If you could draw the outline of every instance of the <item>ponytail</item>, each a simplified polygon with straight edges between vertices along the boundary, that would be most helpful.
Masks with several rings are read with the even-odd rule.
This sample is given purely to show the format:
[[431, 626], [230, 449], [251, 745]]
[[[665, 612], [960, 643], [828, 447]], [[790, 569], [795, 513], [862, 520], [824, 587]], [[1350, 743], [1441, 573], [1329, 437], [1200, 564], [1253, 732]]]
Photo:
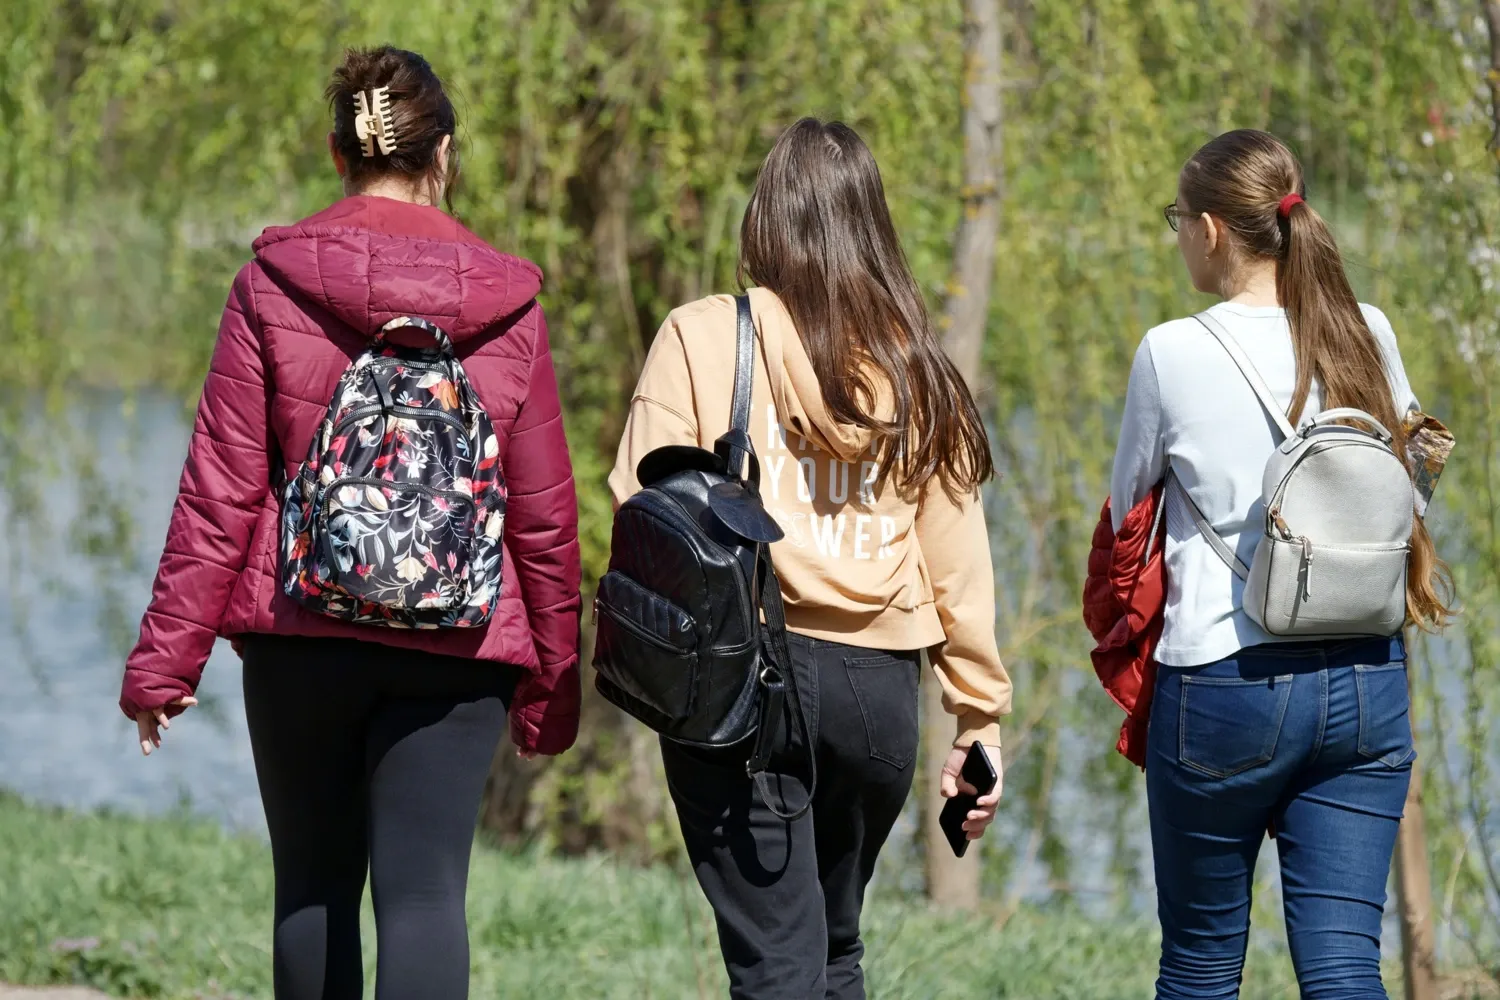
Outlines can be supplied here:
[[[1289, 149], [1269, 133], [1241, 130], [1224, 134], [1201, 148], [1183, 168], [1181, 194], [1193, 213], [1208, 213], [1222, 220], [1233, 234], [1236, 253], [1276, 260], [1276, 294], [1287, 315], [1295, 355], [1297, 380], [1288, 417], [1295, 426], [1303, 415], [1315, 379], [1321, 389], [1324, 408], [1353, 407], [1369, 413], [1392, 431], [1395, 453], [1407, 462], [1403, 416], [1397, 413], [1385, 359], [1350, 287], [1335, 239], [1323, 218], [1305, 201], [1301, 167]], [[1430, 535], [1414, 507], [1407, 589], [1408, 622], [1429, 631], [1441, 628], [1451, 615], [1452, 576], [1437, 555]]]

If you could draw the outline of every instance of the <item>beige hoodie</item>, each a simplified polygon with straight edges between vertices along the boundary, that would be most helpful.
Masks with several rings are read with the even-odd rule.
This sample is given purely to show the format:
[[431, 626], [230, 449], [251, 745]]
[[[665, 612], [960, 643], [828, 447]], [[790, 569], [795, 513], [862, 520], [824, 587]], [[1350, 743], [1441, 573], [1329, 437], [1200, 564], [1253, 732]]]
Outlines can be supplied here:
[[[798, 634], [862, 647], [895, 650], [928, 649], [949, 712], [957, 716], [957, 745], [999, 745], [997, 717], [1010, 711], [1011, 685], [996, 646], [993, 569], [982, 510], [977, 497], [955, 506], [934, 482], [916, 505], [903, 500], [891, 484], [875, 491], [878, 466], [869, 431], [836, 422], [827, 413], [817, 378], [788, 312], [773, 292], [754, 288], [750, 294], [760, 340], [753, 386], [750, 433], [762, 468], [762, 499], [787, 536], [772, 547], [772, 559], [785, 597], [788, 628]], [[639, 489], [634, 470], [645, 454], [663, 445], [684, 444], [710, 448], [728, 425], [736, 336], [736, 309], [733, 297], [721, 294], [674, 309], [655, 338], [635, 392], [610, 484], [617, 504]]]

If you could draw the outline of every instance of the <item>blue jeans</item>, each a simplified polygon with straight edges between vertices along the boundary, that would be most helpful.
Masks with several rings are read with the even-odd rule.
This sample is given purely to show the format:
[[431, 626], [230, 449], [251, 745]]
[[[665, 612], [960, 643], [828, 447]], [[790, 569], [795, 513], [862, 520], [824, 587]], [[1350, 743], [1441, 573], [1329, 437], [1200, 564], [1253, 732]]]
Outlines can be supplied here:
[[1386, 1000], [1379, 969], [1381, 921], [1391, 857], [1414, 761], [1404, 647], [1401, 637], [1257, 646], [1205, 667], [1159, 669], [1149, 728], [1147, 786], [1162, 938], [1157, 1000], [1233, 1000], [1238, 997], [1248, 934], [1253, 870], [1262, 839], [1270, 828], [1279, 847], [1289, 949], [1304, 1000]]

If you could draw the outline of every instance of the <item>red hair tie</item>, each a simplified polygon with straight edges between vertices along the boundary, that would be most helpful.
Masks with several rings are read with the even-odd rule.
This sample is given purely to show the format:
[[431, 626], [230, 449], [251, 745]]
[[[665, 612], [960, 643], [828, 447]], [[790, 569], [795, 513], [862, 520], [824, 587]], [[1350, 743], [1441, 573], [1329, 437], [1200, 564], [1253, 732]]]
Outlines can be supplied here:
[[1289, 218], [1289, 214], [1293, 206], [1306, 202], [1303, 196], [1294, 192], [1283, 197], [1280, 201], [1278, 207], [1278, 215], [1283, 218]]

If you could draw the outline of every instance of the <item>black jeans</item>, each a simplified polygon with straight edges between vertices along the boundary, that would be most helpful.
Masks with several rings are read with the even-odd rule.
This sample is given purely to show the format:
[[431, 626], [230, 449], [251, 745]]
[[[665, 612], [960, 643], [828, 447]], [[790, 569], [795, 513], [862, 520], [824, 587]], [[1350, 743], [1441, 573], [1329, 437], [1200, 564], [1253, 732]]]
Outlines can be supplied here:
[[[721, 949], [735, 1000], [852, 1000], [865, 997], [859, 920], [866, 886], [911, 787], [918, 746], [919, 653], [871, 650], [792, 635], [789, 639], [793, 667], [817, 756], [818, 780], [812, 809], [791, 824], [777, 818], [764, 804], [744, 771], [745, 752], [706, 753], [664, 740], [662, 746], [667, 779], [696, 877], [715, 912]], [[806, 755], [799, 727], [791, 726], [792, 743], [773, 763], [784, 798], [777, 807], [789, 812], [806, 801]]]
[[360, 1000], [364, 983], [358, 914], [368, 869], [377, 926], [377, 998], [460, 1000], [468, 995], [469, 958], [464, 894], [478, 806], [496, 746], [506, 730], [508, 702], [520, 677], [520, 670], [349, 640], [248, 636], [245, 643], [243, 680], [247, 721], [271, 842], [275, 872], [274, 985], [276, 1000]]

